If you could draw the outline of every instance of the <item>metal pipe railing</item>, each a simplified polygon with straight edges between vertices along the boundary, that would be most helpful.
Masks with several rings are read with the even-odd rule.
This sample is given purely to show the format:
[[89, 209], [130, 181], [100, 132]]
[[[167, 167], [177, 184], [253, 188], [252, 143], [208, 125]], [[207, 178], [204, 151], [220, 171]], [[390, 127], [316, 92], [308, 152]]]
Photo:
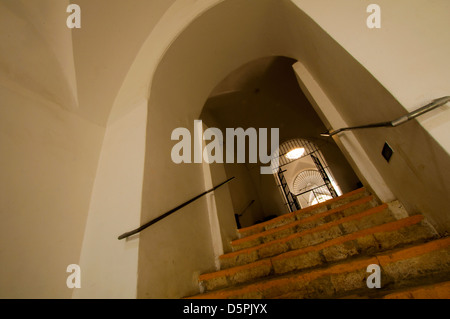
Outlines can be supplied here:
[[242, 217], [250, 207], [254, 204], [255, 200], [251, 200], [249, 204], [244, 208], [240, 214], [234, 214], [236, 222], [238, 229], [242, 228], [241, 227], [240, 221], [240, 217]]
[[131, 231], [127, 232], [123, 234], [118, 237], [119, 240], [129, 237], [140, 232], [159, 221], [165, 218], [191, 203], [196, 200], [209, 193], [215, 190], [229, 182], [235, 178], [236, 177], [232, 177], [227, 180], [212, 188], [198, 195], [178, 206], [165, 213], [158, 217], [139, 227]]
[[433, 110], [450, 102], [450, 95], [445, 97], [439, 98], [434, 100], [430, 103], [410, 113], [392, 121], [388, 122], [384, 122], [352, 127], [343, 128], [336, 130], [331, 130], [321, 134], [321, 136], [330, 137], [344, 131], [359, 129], [373, 128], [378, 127], [395, 127], [405, 123], [417, 117]]

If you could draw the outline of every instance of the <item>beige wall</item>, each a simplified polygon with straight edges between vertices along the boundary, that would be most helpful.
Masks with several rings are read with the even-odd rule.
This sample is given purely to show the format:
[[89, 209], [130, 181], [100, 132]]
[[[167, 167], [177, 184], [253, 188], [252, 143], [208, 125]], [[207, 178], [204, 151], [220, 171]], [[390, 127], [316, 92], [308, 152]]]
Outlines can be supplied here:
[[[194, 202], [148, 228], [140, 233], [138, 276], [138, 298], [178, 298], [198, 292], [198, 275], [204, 272], [216, 270], [213, 244], [210, 228], [210, 218], [208, 210], [208, 202], [206, 196]], [[172, 162], [171, 157], [171, 148], [176, 142], [171, 143], [170, 137], [172, 129], [179, 127], [186, 127], [193, 133], [193, 121], [189, 124], [189, 119], [180, 119], [178, 115], [182, 113], [175, 111], [170, 117], [166, 112], [174, 111], [168, 107], [153, 110], [150, 104], [148, 120], [146, 159], [145, 164], [141, 224], [149, 221], [196, 196], [207, 189], [203, 179], [203, 164], [195, 164], [179, 165]], [[170, 86], [165, 86], [160, 89], [170, 91]], [[179, 103], [169, 104], [175, 106], [183, 103]], [[163, 122], [160, 118], [168, 118]]]
[[53, 0], [31, 1], [22, 0], [12, 1], [7, 0], [0, 3], [0, 81], [1, 85], [28, 95], [38, 96], [64, 109], [74, 111], [79, 108], [76, 76], [71, 32], [66, 26], [66, 8], [69, 3], [68, 0], [57, 1]]
[[[220, 28], [220, 19], [226, 18], [219, 10], [212, 14], [208, 14], [206, 19], [192, 25], [171, 46], [162, 59], [152, 80], [151, 93], [149, 103], [146, 158], [143, 195], [143, 219], [148, 220], [202, 192], [204, 187], [201, 165], [197, 164], [176, 165], [171, 161], [170, 152], [175, 142], [171, 143], [170, 138], [172, 130], [178, 127], [186, 127], [192, 131], [194, 119], [198, 118], [208, 95], [221, 78], [225, 77], [229, 71], [243, 64], [247, 58], [239, 58], [237, 62], [234, 57], [225, 58], [228, 52], [217, 51], [221, 56], [211, 55], [210, 50], [227, 45], [234, 39], [218, 35], [209, 39], [214, 42], [209, 45], [204, 43], [205, 38], [197, 32], [216, 32], [207, 28], [212, 25]], [[200, 200], [141, 233], [140, 241], [138, 297], [163, 298], [177, 298], [198, 292], [197, 274], [215, 269], [214, 254], [212, 248], [206, 201]], [[240, 21], [247, 21], [250, 34], [261, 27], [264, 21], [247, 19], [247, 11], [238, 12]], [[240, 44], [248, 43], [248, 36], [243, 34], [239, 39]], [[217, 65], [217, 68], [201, 67], [205, 65]], [[266, 7], [262, 7], [258, 10], [257, 17]], [[215, 63], [222, 60], [226, 65]], [[259, 40], [254, 39], [255, 44], [260, 44]], [[254, 55], [249, 53], [248, 59]], [[241, 54], [236, 52], [236, 58]]]
[[[313, 19], [348, 52], [369, 71], [404, 108], [410, 111], [428, 103], [432, 99], [449, 95], [448, 73], [450, 66], [445, 62], [450, 52], [450, 45], [447, 39], [447, 31], [450, 23], [447, 17], [447, 13], [450, 8], [450, 3], [445, 0], [428, 1], [424, 0], [403, 0], [393, 1], [385, 0], [375, 1], [382, 9], [382, 25], [381, 29], [372, 30], [365, 27], [365, 20], [369, 14], [365, 13], [366, 8], [371, 1], [361, 1], [347, 0], [341, 1], [325, 0], [320, 2], [323, 6], [318, 6], [315, 0], [292, 0], [297, 6], [303, 10]], [[448, 132], [448, 123], [450, 119], [450, 113], [447, 106], [440, 110], [420, 118], [419, 122], [446, 150], [450, 150], [450, 140]], [[324, 6], [329, 10], [321, 10]]]
[[89, 204], [100, 149], [104, 133], [103, 129], [67, 112], [52, 104], [38, 99], [33, 99], [0, 87], [1, 104], [0, 109], [0, 211], [2, 221], [0, 225], [0, 298], [70, 298], [73, 291], [66, 286], [67, 275], [66, 270], [68, 264], [78, 264]]
[[[215, 254], [217, 269], [220, 269], [220, 263], [218, 259], [220, 255], [231, 251], [231, 241], [238, 238], [236, 221], [234, 215], [236, 210], [233, 204], [233, 191], [236, 187], [236, 183], [239, 183], [239, 178], [226, 171], [226, 166], [221, 163], [208, 163], [212, 160], [203, 161], [203, 175], [205, 186], [205, 190], [209, 190], [231, 178], [234, 177], [231, 181], [212, 192], [207, 195], [208, 209], [210, 224], [210, 229], [213, 246]], [[203, 149], [210, 142], [203, 139], [203, 133], [209, 127], [204, 122], [202, 117], [203, 128], [201, 134], [197, 137], [202, 141]], [[208, 121], [210, 126], [213, 123]], [[210, 127], [216, 127], [214, 125]]]
[[[321, 11], [310, 1], [294, 1], [345, 47], [346, 52], [322, 38], [316, 41], [317, 54], [314, 60], [323, 62], [321, 66], [307, 65], [309, 70], [347, 125], [357, 125], [392, 120], [428, 103], [435, 98], [448, 95], [450, 88], [446, 80], [450, 67], [446, 60], [450, 50], [448, 42], [443, 41], [444, 31], [449, 28], [449, 21], [443, 17], [450, 7], [448, 1], [416, 1], [379, 1], [383, 14], [383, 24], [380, 30], [372, 30], [357, 27], [361, 23], [359, 12], [365, 8], [364, 3], [357, 4], [351, 1], [335, 2], [327, 0], [328, 12]], [[399, 200], [405, 204], [411, 212], [423, 212], [440, 232], [444, 232], [450, 228], [450, 217], [443, 212], [448, 210], [448, 200], [449, 189], [447, 184], [450, 161], [449, 156], [449, 107], [446, 106], [398, 128], [355, 131], [355, 135], [384, 181]], [[380, 156], [384, 142], [389, 142], [395, 153], [389, 164]], [[342, 134], [337, 140], [345, 141], [349, 136]], [[365, 66], [354, 63], [349, 53]], [[330, 50], [334, 51], [333, 60], [328, 59]], [[313, 29], [317, 33], [322, 31]]]
[[0, 193], [0, 239], [0, 298], [70, 298], [73, 291], [66, 286], [66, 280], [69, 275], [66, 271], [68, 265], [78, 263], [94, 178], [104, 132], [104, 128], [72, 113], [78, 108], [77, 91], [71, 32], [65, 26], [67, 1], [1, 1], [0, 8]]
[[[252, 226], [256, 220], [262, 220], [265, 216], [265, 211], [269, 208], [262, 205], [263, 200], [261, 199], [256, 186], [252, 178], [252, 173], [245, 164], [233, 163], [235, 164], [224, 164], [229, 177], [233, 176], [236, 178], [230, 186], [231, 197], [235, 213], [240, 215], [244, 212], [243, 216], [239, 219], [242, 227]], [[259, 175], [259, 167], [255, 167], [254, 169]], [[254, 201], [252, 205], [248, 206], [252, 201]]]
[[80, 265], [82, 272], [82, 288], [74, 291], [73, 298], [136, 298], [137, 274], [137, 264], [139, 240], [139, 235], [135, 235], [127, 239], [117, 240], [118, 236], [140, 226], [142, 183], [145, 143], [145, 136], [147, 109], [147, 101], [142, 101], [133, 111], [109, 126], [106, 131], [93, 190], [80, 259]]
[[[261, 204], [261, 199], [255, 188], [250, 170], [247, 164], [243, 163], [214, 163], [209, 165], [211, 171], [214, 184], [218, 184], [226, 179], [234, 177], [233, 181], [227, 185], [230, 197], [229, 200], [232, 205], [232, 209], [230, 213], [224, 213], [229, 218], [235, 214], [241, 214], [246, 207], [248, 208], [243, 216], [239, 218], [241, 227], [246, 227], [251, 225], [256, 221], [264, 218], [264, 208]], [[223, 122], [219, 123], [213, 113], [207, 108], [206, 104], [200, 116], [203, 122], [208, 124], [209, 127], [219, 128], [224, 135], [225, 140], [226, 126]], [[229, 231], [238, 225], [230, 225], [228, 232], [236, 238], [237, 234]], [[226, 146], [224, 143], [224, 160], [226, 157]], [[255, 165], [253, 169], [259, 172], [259, 167]], [[219, 114], [219, 119], [222, 119], [223, 114]], [[235, 125], [232, 127], [239, 127], [239, 125]], [[250, 207], [247, 206], [254, 201]], [[229, 242], [225, 244], [229, 246]]]

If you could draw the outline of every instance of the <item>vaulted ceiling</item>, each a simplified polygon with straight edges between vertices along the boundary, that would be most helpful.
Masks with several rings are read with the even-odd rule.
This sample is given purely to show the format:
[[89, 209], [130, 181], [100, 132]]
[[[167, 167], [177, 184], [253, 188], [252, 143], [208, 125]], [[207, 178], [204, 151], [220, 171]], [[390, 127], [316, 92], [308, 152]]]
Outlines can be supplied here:
[[[19, 0], [1, 0], [0, 8], [0, 83], [11, 89], [46, 100], [73, 112], [101, 126], [105, 126], [112, 106], [124, 79], [142, 44], [166, 10], [173, 4], [174, 0], [139, 0], [127, 1], [125, 7], [123, 0], [94, 1], [86, 0], [41, 0], [37, 1]], [[70, 30], [66, 25], [66, 19], [70, 14], [66, 10], [71, 1], [81, 7], [81, 28]]]

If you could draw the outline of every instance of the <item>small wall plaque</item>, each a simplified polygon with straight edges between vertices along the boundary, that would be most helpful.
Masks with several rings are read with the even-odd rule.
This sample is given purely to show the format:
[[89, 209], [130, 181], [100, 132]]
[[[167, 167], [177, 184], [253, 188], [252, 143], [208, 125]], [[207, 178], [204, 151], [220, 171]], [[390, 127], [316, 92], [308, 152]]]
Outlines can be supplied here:
[[389, 162], [394, 152], [393, 151], [391, 147], [389, 146], [387, 142], [384, 145], [382, 152], [382, 156], [386, 159], [387, 162]]

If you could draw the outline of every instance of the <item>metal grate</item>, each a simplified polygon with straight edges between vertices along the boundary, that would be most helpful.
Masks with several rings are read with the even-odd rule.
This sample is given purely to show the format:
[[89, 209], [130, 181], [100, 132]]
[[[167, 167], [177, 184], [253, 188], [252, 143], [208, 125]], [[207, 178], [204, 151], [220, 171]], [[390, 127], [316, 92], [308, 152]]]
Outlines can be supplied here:
[[[294, 186], [293, 194], [286, 183], [283, 172], [282, 167], [307, 156], [311, 157], [317, 168], [317, 170], [311, 170], [316, 172], [315, 173], [309, 172], [310, 175], [314, 174], [315, 182], [311, 189], [315, 189], [313, 193], [315, 201], [319, 201], [323, 197], [337, 197], [338, 195], [333, 185], [330, 177], [332, 176], [328, 165], [316, 144], [306, 139], [293, 139], [281, 144], [277, 152], [273, 153], [275, 161], [271, 161], [276, 164], [272, 168], [277, 181], [288, 209], [291, 212], [302, 208], [296, 196], [302, 193], [300, 186]], [[301, 157], [297, 159], [288, 159], [285, 155], [295, 148], [304, 148], [305, 151]], [[311, 191], [306, 189], [302, 192], [309, 192]], [[317, 189], [320, 185], [321, 189]]]

